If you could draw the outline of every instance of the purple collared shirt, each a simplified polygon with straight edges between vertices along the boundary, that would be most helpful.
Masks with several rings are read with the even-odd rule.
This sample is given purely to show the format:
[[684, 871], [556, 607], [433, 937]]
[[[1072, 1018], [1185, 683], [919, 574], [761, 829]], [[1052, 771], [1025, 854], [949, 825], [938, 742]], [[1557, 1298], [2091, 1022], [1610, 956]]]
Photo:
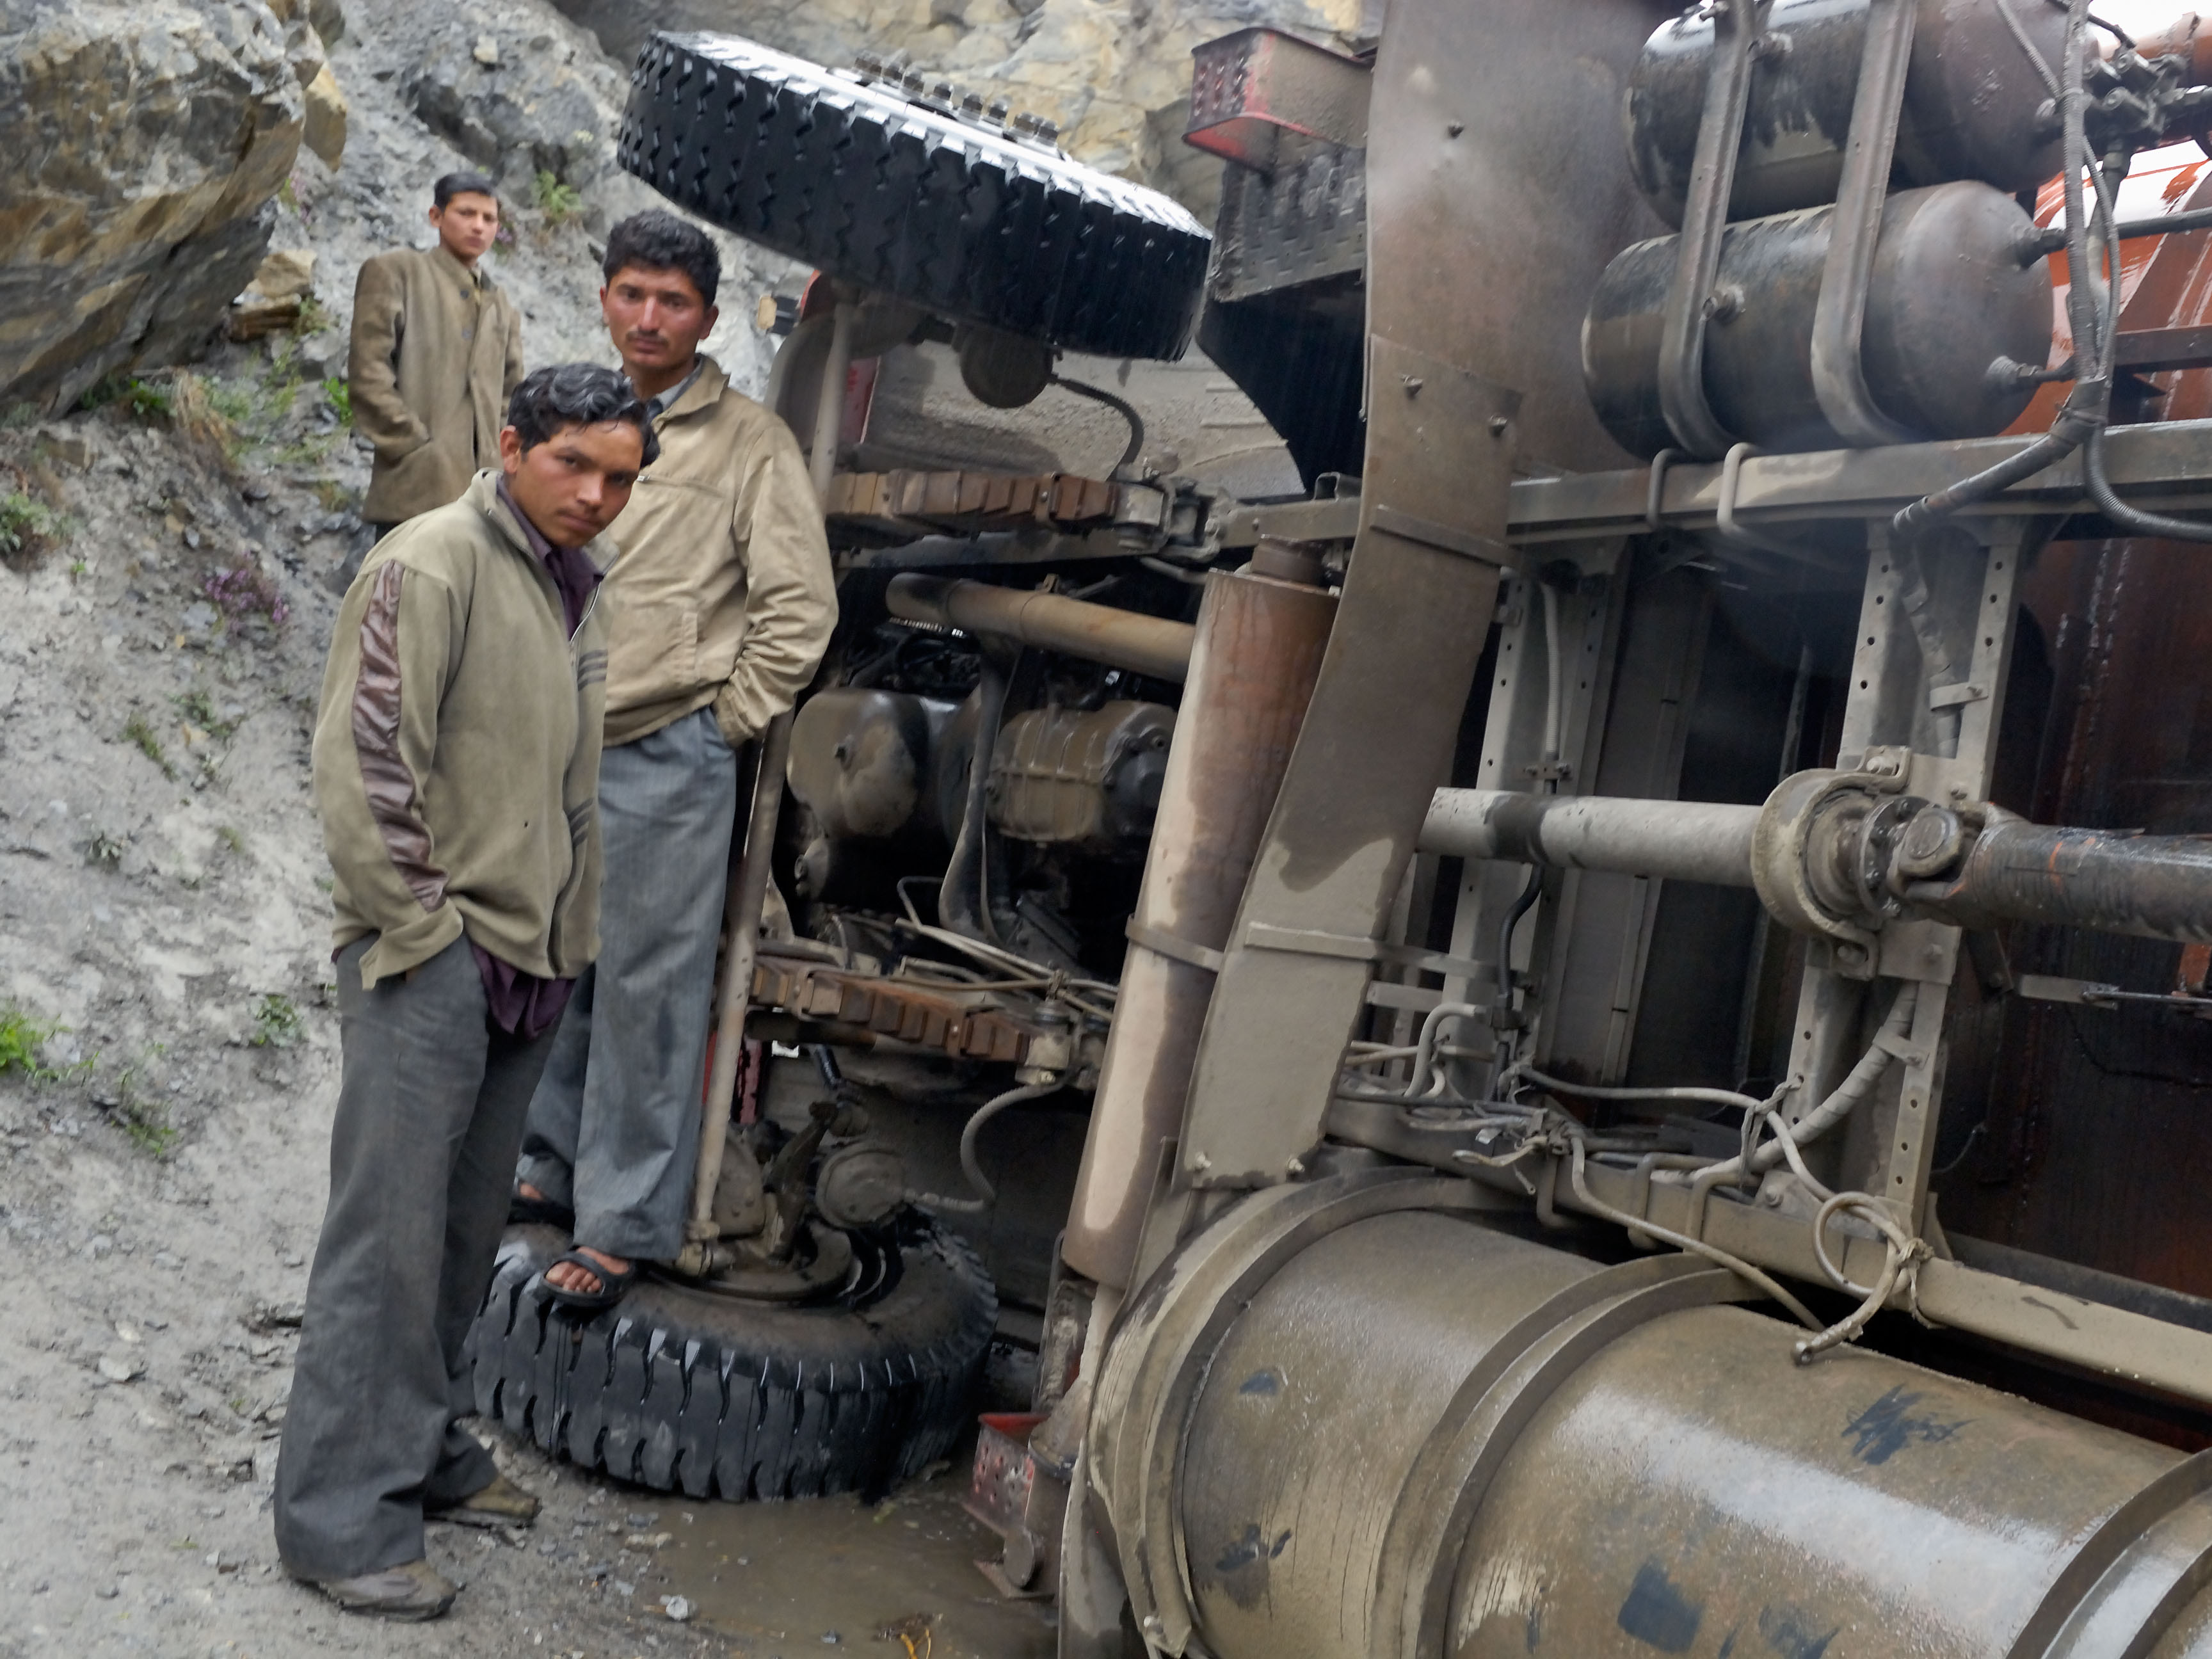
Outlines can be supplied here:
[[[542, 978], [517, 969], [493, 955], [471, 939], [471, 946], [485, 990], [490, 1020], [497, 1028], [530, 1041], [540, 1037], [558, 1023], [574, 988], [572, 978]], [[544, 564], [561, 596], [569, 635], [577, 631], [603, 575], [580, 550], [556, 545], [545, 538], [516, 504], [503, 477], [496, 485], [497, 495], [516, 521], [534, 556]]]

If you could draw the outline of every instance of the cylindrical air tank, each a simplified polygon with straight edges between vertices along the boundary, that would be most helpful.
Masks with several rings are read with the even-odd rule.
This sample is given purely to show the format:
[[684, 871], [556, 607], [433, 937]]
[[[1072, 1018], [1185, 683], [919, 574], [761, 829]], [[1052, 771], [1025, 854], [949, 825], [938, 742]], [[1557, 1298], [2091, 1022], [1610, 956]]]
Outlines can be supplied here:
[[[2025, 408], [2033, 387], [1989, 371], [1999, 356], [2040, 366], [2050, 353], [2051, 294], [2027, 215], [2008, 197], [1988, 185], [1966, 182], [1893, 193], [1884, 208], [1863, 332], [1862, 362], [1872, 399], [1885, 414], [1926, 440], [1979, 437], [2002, 431]], [[1704, 356], [1705, 391], [1717, 419], [1735, 436], [1779, 451], [1845, 447], [1821, 412], [1810, 367], [1810, 340], [1834, 209], [1821, 206], [1730, 225], [1724, 236]], [[1617, 256], [1600, 280], [1583, 325], [1585, 382], [1600, 420], [1623, 447], [1646, 457], [1673, 443], [1658, 396], [1662, 317], [1680, 238], [1670, 236], [1636, 244]]]
[[[2056, 73], [2065, 32], [2065, 10], [2040, 0], [1915, 0], [1914, 36], [1892, 178], [1899, 187], [1978, 179], [2009, 194], [2033, 188], [2059, 170], [2059, 135], [2045, 83], [2000, 10], [2008, 3], [2033, 49]], [[1869, 0], [1777, 0], [1767, 19], [1769, 43], [1754, 62], [1729, 210], [1730, 218], [1755, 217], [1830, 202], [1835, 198], [1866, 33]], [[1630, 82], [1625, 112], [1632, 171], [1639, 187], [1663, 221], [1680, 226], [1715, 40], [1714, 22], [1698, 9], [1662, 26], [1649, 39]]]

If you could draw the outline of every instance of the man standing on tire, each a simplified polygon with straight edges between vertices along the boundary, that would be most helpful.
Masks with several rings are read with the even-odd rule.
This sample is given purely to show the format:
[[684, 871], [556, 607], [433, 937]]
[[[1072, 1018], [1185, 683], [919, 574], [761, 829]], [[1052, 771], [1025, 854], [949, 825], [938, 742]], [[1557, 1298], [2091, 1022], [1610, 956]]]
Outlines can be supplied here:
[[472, 1409], [464, 1342], [490, 1276], [526, 1114], [572, 984], [596, 952], [601, 854], [596, 802], [607, 642], [596, 592], [612, 546], [599, 538], [656, 451], [647, 411], [621, 374], [580, 363], [539, 371], [520, 383], [499, 437], [501, 469], [479, 473], [461, 500], [416, 519], [380, 543], [349, 591], [335, 628], [313, 745], [315, 793], [333, 875], [343, 1069], [331, 1141], [330, 1199], [312, 1273], [277, 1469], [274, 1528], [284, 1567], [350, 1611], [411, 1620], [440, 1616], [456, 1591], [424, 1559], [425, 1516], [483, 1526], [527, 1525], [538, 1501], [499, 1475], [487, 1450], [457, 1425]]
[[672, 214], [653, 210], [615, 226], [604, 259], [603, 311], [630, 383], [653, 411], [662, 457], [640, 480], [609, 591], [619, 603], [610, 649], [600, 810], [607, 850], [600, 957], [580, 978], [533, 1103], [517, 1175], [516, 1217], [569, 1227], [574, 1246], [546, 1271], [548, 1290], [579, 1310], [610, 1307], [627, 1289], [640, 1261], [669, 1261], [682, 1247], [695, 1164], [714, 965], [736, 810], [737, 751], [788, 708], [811, 678], [836, 622], [836, 593], [819, 507], [797, 442], [780, 418], [736, 390], [698, 344], [714, 326], [720, 258], [709, 238]]
[[398, 523], [457, 500], [479, 468], [496, 465], [503, 411], [524, 371], [520, 315], [478, 264], [497, 237], [501, 213], [490, 179], [465, 171], [437, 179], [428, 219], [439, 239], [434, 248], [398, 250], [367, 259], [356, 279], [348, 379], [356, 429], [375, 447], [371, 480], [361, 514], [380, 537]]

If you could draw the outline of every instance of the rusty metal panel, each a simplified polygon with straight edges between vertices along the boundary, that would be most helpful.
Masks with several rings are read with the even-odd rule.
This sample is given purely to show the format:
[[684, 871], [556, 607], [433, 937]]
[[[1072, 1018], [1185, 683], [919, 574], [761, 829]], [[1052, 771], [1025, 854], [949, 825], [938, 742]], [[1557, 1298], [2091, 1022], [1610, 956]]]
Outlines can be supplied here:
[[1365, 64], [1273, 28], [1255, 26], [1206, 43], [1194, 49], [1190, 110], [1183, 137], [1195, 147], [1251, 169], [1273, 169], [1285, 138], [1315, 141], [1340, 148], [1359, 148], [1367, 142], [1369, 76]]
[[[1944, 1224], [1960, 1232], [2200, 1296], [2212, 1295], [2212, 1216], [2203, 1172], [2212, 1166], [2212, 1023], [2157, 1007], [2101, 1007], [2014, 1000], [2004, 1013], [2001, 1054], [1978, 1117], [1970, 1106], [1948, 1127], [1945, 1152], [1965, 1160], [1942, 1188]], [[2189, 834], [2212, 829], [2212, 617], [2203, 550], [2166, 543], [2104, 543], [2052, 548], [2027, 582], [2027, 600], [2054, 652], [2056, 677], [2033, 811], [2086, 826]], [[2046, 927], [2013, 927], [2007, 939], [2015, 969], [2152, 992], [2168, 990], [2184, 975], [2184, 946]]]

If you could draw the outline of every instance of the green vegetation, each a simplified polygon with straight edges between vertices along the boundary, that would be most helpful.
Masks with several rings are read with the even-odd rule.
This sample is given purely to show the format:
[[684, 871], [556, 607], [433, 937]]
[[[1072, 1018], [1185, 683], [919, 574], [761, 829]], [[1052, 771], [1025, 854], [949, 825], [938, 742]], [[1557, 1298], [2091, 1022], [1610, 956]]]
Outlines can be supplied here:
[[297, 1042], [302, 1029], [301, 1012], [289, 998], [280, 994], [270, 994], [260, 998], [254, 1012], [255, 1030], [248, 1040], [252, 1047], [287, 1048]]
[[27, 428], [36, 424], [40, 417], [37, 404], [27, 400], [13, 402], [0, 409], [0, 429], [15, 430]]
[[20, 489], [0, 495], [0, 556], [11, 557], [28, 550], [33, 544], [56, 536], [62, 528], [62, 520], [53, 511]]
[[192, 726], [219, 739], [228, 738], [237, 727], [238, 718], [225, 720], [220, 714], [210, 691], [201, 686], [169, 699], [182, 718]]
[[317, 296], [310, 293], [302, 299], [300, 314], [293, 326], [295, 335], [305, 336], [318, 332], [329, 326], [331, 319], [329, 313]]
[[575, 188], [562, 181], [555, 173], [541, 169], [535, 175], [532, 188], [533, 201], [549, 228], [557, 228], [574, 220], [580, 215], [583, 204], [580, 194]]
[[210, 381], [205, 392], [210, 407], [224, 419], [234, 424], [241, 424], [249, 419], [254, 412], [252, 397], [246, 388], [231, 383]]
[[325, 511], [331, 513], [355, 510], [358, 506], [358, 500], [353, 491], [337, 479], [322, 477], [313, 480], [309, 488]]
[[0, 1006], [0, 1077], [16, 1070], [35, 1081], [56, 1081], [61, 1074], [44, 1066], [39, 1057], [42, 1043], [64, 1029], [57, 1024], [40, 1021], [13, 1003]]
[[121, 734], [124, 739], [134, 744], [146, 757], [158, 767], [167, 779], [173, 782], [177, 779], [176, 769], [167, 757], [159, 737], [142, 714], [134, 713], [127, 720]]
[[290, 466], [310, 465], [326, 459], [334, 453], [340, 441], [339, 432], [333, 431], [305, 434], [293, 443], [280, 447], [273, 453], [272, 459], [277, 465]]
[[234, 826], [226, 824], [218, 826], [216, 833], [219, 840], [234, 855], [243, 856], [246, 852], [246, 842], [242, 833]]
[[349, 383], [344, 376], [332, 374], [321, 383], [325, 398], [342, 427], [351, 428], [353, 422]]
[[156, 380], [131, 375], [110, 374], [88, 391], [80, 400], [80, 408], [91, 411], [119, 402], [132, 416], [144, 422], [170, 422], [175, 415], [175, 397], [173, 388]]
[[114, 868], [119, 866], [125, 848], [122, 841], [106, 831], [97, 831], [88, 839], [84, 848], [86, 863], [95, 867]]
[[164, 1158], [173, 1149], [179, 1133], [169, 1121], [166, 1109], [156, 1103], [140, 1101], [134, 1097], [126, 1097], [116, 1109], [118, 1122], [127, 1138], [137, 1149], [156, 1160]]

